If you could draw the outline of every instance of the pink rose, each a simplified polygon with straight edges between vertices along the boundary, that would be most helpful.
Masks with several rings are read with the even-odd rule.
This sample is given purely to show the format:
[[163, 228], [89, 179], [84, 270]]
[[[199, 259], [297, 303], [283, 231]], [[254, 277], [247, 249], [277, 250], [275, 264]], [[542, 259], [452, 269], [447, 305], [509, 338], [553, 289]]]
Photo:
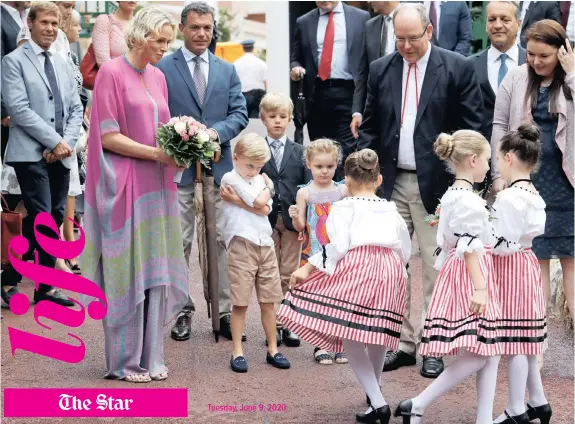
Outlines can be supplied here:
[[195, 135], [197, 131], [197, 130], [194, 126], [190, 126], [190, 128], [188, 130], [188, 135], [191, 137], [195, 136]]
[[182, 135], [181, 136], [182, 140], [185, 141], [189, 141], [189, 136], [188, 134], [184, 134]]

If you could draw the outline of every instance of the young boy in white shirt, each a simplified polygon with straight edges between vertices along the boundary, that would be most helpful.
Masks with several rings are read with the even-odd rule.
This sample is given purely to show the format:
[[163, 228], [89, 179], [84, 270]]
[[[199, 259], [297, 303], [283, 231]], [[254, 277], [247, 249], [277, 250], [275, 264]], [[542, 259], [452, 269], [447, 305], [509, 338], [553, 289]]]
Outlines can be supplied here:
[[260, 174], [260, 170], [270, 158], [270, 152], [267, 141], [262, 137], [255, 134], [248, 134], [235, 145], [233, 156], [234, 170], [225, 174], [221, 181], [221, 188], [232, 188], [245, 204], [240, 206], [223, 200], [224, 224], [224, 235], [227, 251], [227, 267], [232, 308], [231, 323], [233, 350], [230, 365], [234, 372], [247, 372], [248, 365], [243, 353], [241, 339], [245, 324], [245, 316], [254, 286], [256, 290], [268, 346], [266, 362], [278, 368], [285, 369], [290, 368], [290, 362], [277, 350], [276, 333], [276, 316], [274, 304], [282, 302], [283, 298], [277, 261], [272, 237], [272, 229], [267, 216], [273, 207], [274, 184], [265, 174]]

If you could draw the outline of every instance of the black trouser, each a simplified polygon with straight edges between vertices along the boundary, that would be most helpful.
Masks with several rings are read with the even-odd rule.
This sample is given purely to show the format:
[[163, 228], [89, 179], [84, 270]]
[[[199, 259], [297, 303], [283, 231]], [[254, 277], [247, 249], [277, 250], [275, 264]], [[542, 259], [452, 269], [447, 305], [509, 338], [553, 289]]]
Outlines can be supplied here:
[[319, 138], [330, 138], [340, 143], [343, 151], [343, 159], [336, 173], [336, 180], [343, 180], [343, 166], [348, 155], [356, 150], [357, 143], [351, 132], [350, 125], [352, 117], [352, 108], [354, 89], [354, 84], [353, 80], [329, 80], [323, 81], [317, 78], [315, 81], [315, 90], [307, 119], [308, 131], [311, 142], [312, 141]]
[[265, 90], [259, 89], [255, 89], [242, 93], [246, 99], [246, 103], [248, 115], [248, 118], [259, 118], [259, 107], [262, 99], [266, 94]]
[[[70, 171], [59, 161], [49, 164], [44, 159], [37, 162], [24, 162], [10, 163], [14, 168], [22, 194], [22, 198], [27, 211], [27, 215], [23, 222], [23, 235], [29, 242], [29, 251], [37, 250], [39, 257], [39, 265], [54, 268], [57, 259], [44, 251], [36, 242], [34, 231], [34, 220], [39, 213], [46, 212], [51, 214], [58, 228], [62, 224], [65, 212], [65, 207], [69, 189]], [[58, 239], [57, 235], [51, 230], [44, 226], [39, 226], [38, 231], [42, 234], [51, 238]], [[44, 294], [51, 290], [51, 285], [40, 284], [37, 294]]]

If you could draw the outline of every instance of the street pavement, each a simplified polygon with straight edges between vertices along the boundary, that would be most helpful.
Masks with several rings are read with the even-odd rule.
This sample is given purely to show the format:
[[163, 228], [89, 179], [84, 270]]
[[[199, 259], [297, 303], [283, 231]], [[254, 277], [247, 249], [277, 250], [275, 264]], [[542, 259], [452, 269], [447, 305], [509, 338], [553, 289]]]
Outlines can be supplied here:
[[[34, 320], [31, 309], [25, 316], [17, 316], [3, 309], [1, 359], [2, 387], [111, 388], [189, 388], [189, 418], [142, 419], [134, 418], [81, 419], [80, 424], [103, 423], [170, 423], [185, 424], [252, 423], [343, 424], [355, 422], [355, 413], [366, 408], [364, 395], [348, 364], [318, 365], [312, 358], [313, 349], [308, 343], [296, 348], [280, 347], [292, 364], [291, 370], [278, 370], [265, 363], [266, 349], [255, 296], [248, 312], [246, 332], [248, 336], [244, 352], [249, 364], [249, 373], [235, 374], [228, 368], [232, 343], [224, 339], [215, 344], [200, 284], [197, 252], [194, 246], [189, 283], [198, 309], [193, 319], [192, 338], [178, 343], [169, 337], [171, 326], [165, 329], [165, 355], [170, 377], [166, 381], [135, 385], [127, 382], [104, 380], [105, 367], [102, 324], [87, 317], [81, 328], [69, 330], [58, 324], [50, 331], [39, 327]], [[550, 346], [545, 358], [543, 377], [547, 397], [553, 408], [552, 423], [563, 424], [573, 422], [574, 373], [573, 368], [573, 334], [554, 320], [549, 321]], [[50, 337], [69, 342], [68, 331], [78, 335], [85, 342], [87, 349], [85, 360], [78, 364], [68, 364], [20, 350], [12, 357], [7, 332], [8, 326]], [[476, 394], [474, 376], [427, 409], [422, 423], [449, 424], [473, 424]], [[419, 364], [382, 375], [382, 389], [384, 397], [393, 408], [402, 400], [416, 395], [432, 381], [419, 376]], [[501, 360], [494, 414], [498, 415], [507, 405], [506, 362]], [[410, 265], [414, 280], [413, 303], [420, 305], [420, 258], [414, 255]], [[68, 423], [73, 419], [48, 419], [4, 418], [2, 422], [7, 424]], [[213, 412], [213, 406], [243, 405], [256, 406], [256, 412]], [[33, 283], [24, 280], [21, 289], [32, 299]], [[267, 411], [269, 405], [276, 405], [277, 412]], [[392, 423], [401, 423], [401, 419], [393, 418]], [[447, 358], [447, 367], [455, 358]], [[31, 398], [28, 403], [33, 407], [35, 401]], [[416, 320], [421, 315], [417, 306]], [[265, 411], [258, 410], [261, 403]]]

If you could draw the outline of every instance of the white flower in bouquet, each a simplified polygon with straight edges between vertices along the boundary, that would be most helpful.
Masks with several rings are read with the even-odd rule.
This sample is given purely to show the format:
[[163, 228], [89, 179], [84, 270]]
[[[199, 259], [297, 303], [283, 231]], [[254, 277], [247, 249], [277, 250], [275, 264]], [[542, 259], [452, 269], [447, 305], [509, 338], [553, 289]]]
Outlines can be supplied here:
[[200, 144], [207, 143], [209, 140], [210, 142], [210, 137], [208, 133], [205, 131], [199, 130], [196, 135], [197, 137], [198, 142], [202, 143]]

